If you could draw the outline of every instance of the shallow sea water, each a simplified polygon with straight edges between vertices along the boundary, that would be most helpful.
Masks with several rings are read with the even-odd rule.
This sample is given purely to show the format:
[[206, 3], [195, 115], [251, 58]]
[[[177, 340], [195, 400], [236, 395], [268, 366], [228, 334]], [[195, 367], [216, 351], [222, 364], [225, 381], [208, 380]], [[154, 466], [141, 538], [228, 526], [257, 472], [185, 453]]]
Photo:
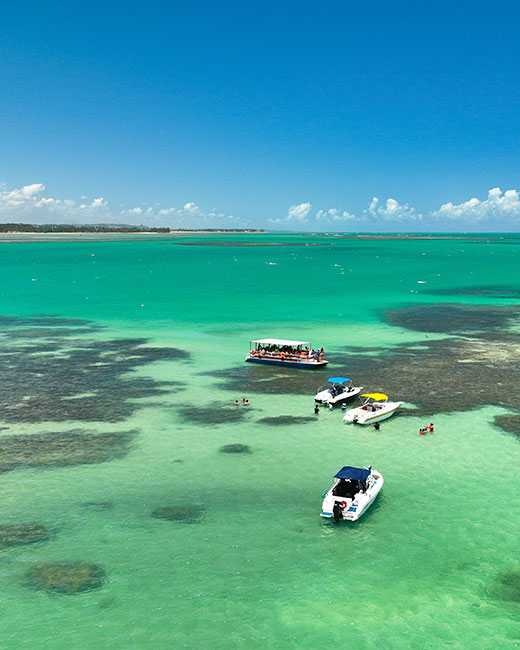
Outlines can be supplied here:
[[[416, 303], [516, 304], [512, 299], [480, 295], [428, 295], [427, 290], [495, 286], [519, 288], [520, 237], [494, 238], [471, 241], [355, 241], [332, 236], [272, 235], [210, 237], [107, 242], [11, 243], [0, 246], [0, 314], [19, 318], [44, 314], [91, 321], [104, 328], [67, 342], [73, 348], [79, 340], [146, 338], [151, 346], [182, 348], [191, 354], [189, 361], [167, 360], [139, 366], [130, 375], [184, 382], [183, 389], [137, 400], [139, 408], [123, 422], [46, 422], [0, 421], [0, 436], [84, 429], [97, 432], [139, 430], [126, 457], [108, 462], [70, 467], [22, 468], [0, 474], [2, 523], [39, 522], [51, 529], [50, 541], [0, 550], [1, 648], [110, 648], [316, 649], [339, 644], [362, 649], [515, 648], [520, 645], [520, 600], [503, 598], [501, 575], [518, 570], [518, 494], [519, 440], [494, 426], [493, 417], [507, 411], [489, 403], [469, 412], [436, 414], [436, 434], [423, 438], [416, 434], [424, 419], [401, 415], [383, 424], [380, 431], [342, 425], [340, 412], [324, 411], [310, 424], [271, 426], [257, 422], [261, 417], [283, 415], [310, 416], [313, 409], [312, 394], [244, 393], [252, 402], [241, 421], [203, 424], [185, 419], [183, 405], [226, 407], [244, 394], [230, 391], [210, 372], [242, 366], [249, 338], [264, 336], [307, 338], [328, 350], [331, 361], [346, 345], [388, 347], [443, 337], [442, 333], [415, 332], [385, 324], [384, 311]], [[321, 497], [335, 471], [343, 464], [375, 465], [386, 477], [383, 493], [366, 517], [354, 525], [333, 525], [319, 520]], [[30, 588], [23, 576], [35, 562], [76, 560], [101, 564], [108, 577], [103, 588], [75, 595], [51, 594]], [[185, 523], [152, 518], [154, 508], [192, 504], [206, 509], [199, 522]], [[223, 454], [219, 448], [235, 442], [250, 446], [251, 453]], [[247, 241], [255, 246], [228, 245]]]

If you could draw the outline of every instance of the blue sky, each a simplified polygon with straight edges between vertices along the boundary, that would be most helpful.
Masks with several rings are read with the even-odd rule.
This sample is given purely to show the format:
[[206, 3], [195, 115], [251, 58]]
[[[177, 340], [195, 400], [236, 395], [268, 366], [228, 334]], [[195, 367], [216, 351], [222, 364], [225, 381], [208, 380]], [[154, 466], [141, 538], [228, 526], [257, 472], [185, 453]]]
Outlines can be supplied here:
[[305, 230], [518, 230], [520, 225], [520, 103], [518, 22], [520, 9], [515, 3], [438, 2], [427, 8], [416, 2], [328, 3], [161, 3], [69, 2], [6, 4], [0, 28], [0, 221], [65, 222], [115, 221], [189, 226], [250, 226]]

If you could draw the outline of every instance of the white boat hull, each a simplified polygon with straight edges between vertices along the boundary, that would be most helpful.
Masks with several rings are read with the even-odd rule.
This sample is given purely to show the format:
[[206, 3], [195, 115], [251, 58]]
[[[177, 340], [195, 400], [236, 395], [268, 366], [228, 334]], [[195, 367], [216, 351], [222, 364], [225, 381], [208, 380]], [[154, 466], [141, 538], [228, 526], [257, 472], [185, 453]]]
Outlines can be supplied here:
[[367, 488], [365, 492], [360, 492], [352, 499], [334, 495], [333, 491], [340, 479], [335, 479], [333, 484], [324, 497], [322, 505], [321, 517], [330, 519], [334, 517], [334, 505], [337, 503], [344, 507], [341, 508], [341, 520], [350, 521], [357, 521], [363, 516], [373, 503], [382, 489], [384, 484], [384, 479], [381, 473], [373, 469], [367, 483]]
[[344, 422], [364, 425], [368, 425], [388, 419], [399, 409], [403, 402], [385, 402], [375, 411], [370, 411], [360, 407], [348, 410], [343, 417]]
[[352, 387], [352, 390], [343, 392], [333, 397], [332, 396], [329, 389], [325, 389], [319, 392], [315, 396], [315, 402], [332, 406], [339, 405], [346, 401], [351, 399], [359, 395], [363, 389], [363, 387]]

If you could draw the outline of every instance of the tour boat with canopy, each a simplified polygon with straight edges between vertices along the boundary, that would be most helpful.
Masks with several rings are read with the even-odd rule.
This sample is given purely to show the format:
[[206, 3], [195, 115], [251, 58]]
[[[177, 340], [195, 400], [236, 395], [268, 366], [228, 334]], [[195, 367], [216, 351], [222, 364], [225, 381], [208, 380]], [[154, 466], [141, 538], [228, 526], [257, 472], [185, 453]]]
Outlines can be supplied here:
[[276, 365], [288, 367], [314, 369], [324, 367], [328, 362], [325, 357], [323, 348], [319, 349], [313, 349], [310, 342], [270, 338], [253, 340], [250, 343], [250, 351], [245, 360], [248, 362], [261, 364]]
[[374, 501], [384, 485], [384, 479], [381, 473], [371, 467], [365, 468], [360, 468], [349, 466], [343, 466], [335, 475], [333, 483], [329, 490], [324, 495], [321, 512], [321, 517], [340, 521], [344, 520], [351, 521], [356, 521], [364, 514]]
[[315, 396], [315, 402], [328, 405], [333, 407], [342, 403], [358, 395], [364, 387], [357, 387], [352, 384], [352, 379], [347, 377], [330, 377], [326, 380], [330, 385], [320, 388]]
[[361, 395], [365, 400], [362, 405], [356, 408], [350, 409], [346, 412], [343, 419], [345, 423], [350, 423], [366, 425], [384, 420], [392, 416], [401, 406], [402, 402], [394, 402], [388, 401], [388, 396], [383, 393], [376, 393], [366, 393]]

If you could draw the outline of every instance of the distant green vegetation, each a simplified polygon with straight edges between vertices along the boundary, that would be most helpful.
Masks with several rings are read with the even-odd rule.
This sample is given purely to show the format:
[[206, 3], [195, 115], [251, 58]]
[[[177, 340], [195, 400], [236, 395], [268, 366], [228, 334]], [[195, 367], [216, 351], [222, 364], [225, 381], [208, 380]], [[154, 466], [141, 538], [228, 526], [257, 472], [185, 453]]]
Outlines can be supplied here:
[[215, 228], [193, 229], [180, 228], [136, 226], [132, 225], [102, 224], [83, 225], [63, 224], [46, 224], [40, 225], [20, 223], [0, 223], [0, 233], [18, 232], [35, 233], [141, 233], [145, 232], [162, 233], [169, 233], [173, 231], [190, 232], [197, 232], [201, 231], [208, 232], [262, 232], [262, 230], [256, 229], [225, 229]]

